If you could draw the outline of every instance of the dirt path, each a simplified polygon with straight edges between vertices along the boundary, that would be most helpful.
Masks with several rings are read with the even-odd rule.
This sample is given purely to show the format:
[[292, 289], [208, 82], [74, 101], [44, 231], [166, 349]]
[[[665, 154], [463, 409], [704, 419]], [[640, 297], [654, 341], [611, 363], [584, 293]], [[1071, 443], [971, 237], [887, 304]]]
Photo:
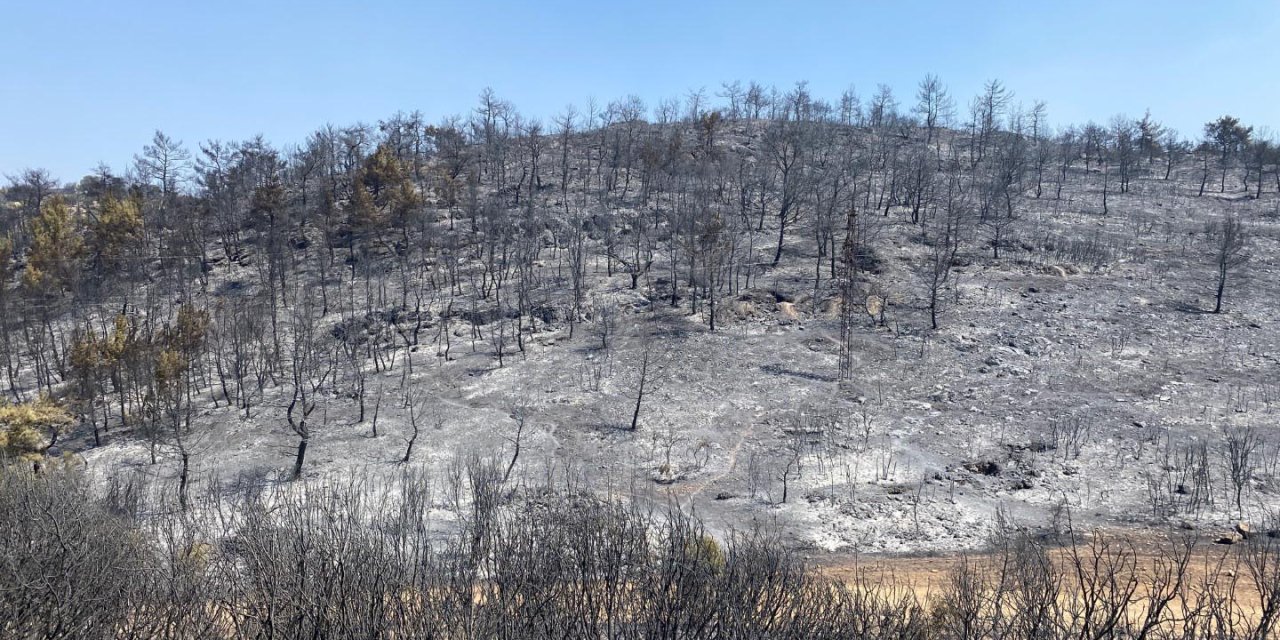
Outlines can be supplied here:
[[[947, 591], [950, 573], [963, 557], [957, 554], [930, 556], [834, 555], [816, 559], [816, 567], [819, 572], [847, 584], [870, 584], [897, 591], [910, 591], [923, 601]], [[1240, 554], [1238, 545], [1231, 547], [1213, 544], [1211, 539], [1205, 538], [1198, 541], [1188, 564], [1186, 585], [1204, 585], [1220, 580], [1236, 580], [1235, 597], [1246, 612], [1256, 612], [1260, 603], [1258, 591]], [[1142, 574], [1149, 575], [1160, 562], [1169, 560], [1168, 542], [1155, 535], [1120, 531], [1107, 531], [1113, 542], [1120, 543], [1123, 538], [1131, 542], [1136, 566]], [[973, 553], [966, 556], [979, 567], [992, 567], [999, 559], [993, 553]], [[1051, 559], [1069, 573], [1064, 564], [1070, 563], [1069, 548], [1062, 547], [1049, 550]], [[1088, 549], [1082, 549], [1083, 561], [1089, 562]]]
[[706, 478], [702, 482], [685, 488], [685, 505], [689, 504], [695, 498], [704, 492], [709, 486], [722, 480], [732, 474], [736, 469], [739, 453], [749, 437], [755, 434], [755, 421], [748, 420], [746, 426], [742, 429], [736, 442], [728, 451], [726, 468], [721, 472]]

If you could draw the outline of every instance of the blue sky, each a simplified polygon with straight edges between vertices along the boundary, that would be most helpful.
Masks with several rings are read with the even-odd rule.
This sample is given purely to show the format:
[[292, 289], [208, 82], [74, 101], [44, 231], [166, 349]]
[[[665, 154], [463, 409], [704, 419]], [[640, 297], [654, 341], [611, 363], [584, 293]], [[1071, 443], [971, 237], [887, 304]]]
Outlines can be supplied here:
[[62, 180], [76, 180], [102, 161], [120, 171], [158, 128], [193, 148], [204, 139], [240, 140], [260, 133], [278, 144], [297, 142], [323, 123], [374, 122], [397, 111], [421, 110], [431, 120], [470, 109], [486, 85], [527, 114], [548, 118], [572, 103], [582, 107], [590, 96], [604, 102], [634, 92], [649, 104], [702, 87], [713, 94], [725, 80], [752, 80], [785, 88], [806, 79], [813, 94], [834, 100], [849, 84], [865, 96], [880, 82], [892, 86], [903, 104], [912, 101], [916, 82], [927, 73], [937, 73], [962, 105], [990, 78], [1001, 78], [1024, 103], [1045, 100], [1053, 123], [1105, 120], [1117, 112], [1137, 117], [1148, 107], [1156, 118], [1195, 136], [1204, 122], [1225, 112], [1237, 115], [1250, 125], [1280, 127], [1280, 2], [1271, 1], [1051, 2], [697, 2], [430, 2], [426, 1], [306, 2], [165, 2], [13, 0], [0, 13], [0, 174], [13, 174], [25, 167], [45, 167]]

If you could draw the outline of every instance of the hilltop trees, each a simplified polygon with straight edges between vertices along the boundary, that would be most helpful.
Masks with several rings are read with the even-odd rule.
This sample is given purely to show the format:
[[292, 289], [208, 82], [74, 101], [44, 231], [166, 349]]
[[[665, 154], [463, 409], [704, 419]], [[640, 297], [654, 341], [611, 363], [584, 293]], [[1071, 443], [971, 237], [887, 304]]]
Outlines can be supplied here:
[[1165, 164], [1163, 179], [1167, 181], [1171, 178], [1174, 168], [1190, 151], [1190, 144], [1182, 138], [1176, 130], [1166, 129], [1162, 133], [1159, 145], [1164, 152]]
[[1221, 175], [1220, 186], [1220, 192], [1226, 192], [1226, 176], [1231, 163], [1239, 156], [1249, 143], [1253, 131], [1253, 127], [1247, 127], [1241, 124], [1238, 118], [1229, 115], [1225, 115], [1206, 124], [1204, 128], [1205, 140], [1218, 151]]
[[925, 130], [925, 138], [924, 142], [926, 146], [933, 144], [940, 128], [948, 125], [954, 114], [954, 104], [946, 88], [937, 76], [929, 74], [919, 83], [917, 93], [917, 104], [913, 110], [919, 118], [921, 125]]
[[1152, 164], [1163, 149], [1164, 142], [1169, 132], [1161, 123], [1153, 119], [1149, 110], [1144, 113], [1143, 117], [1134, 123], [1137, 133], [1137, 143], [1140, 153], [1145, 157], [1148, 164]]
[[18, 205], [17, 209], [11, 213], [8, 207], [0, 208], [4, 215], [0, 220], [0, 232], [12, 235], [17, 238], [20, 246], [25, 245], [26, 222], [40, 214], [43, 209], [46, 199], [55, 194], [59, 184], [46, 169], [29, 169], [24, 170], [17, 176], [8, 177], [9, 186], [6, 190], [8, 199], [16, 201]]
[[1264, 186], [1265, 176], [1268, 166], [1272, 166], [1272, 172], [1280, 177], [1280, 148], [1276, 144], [1274, 140], [1259, 136], [1254, 136], [1243, 153], [1244, 167], [1243, 178], [1246, 194], [1250, 189], [1249, 183], [1250, 177], [1254, 177], [1254, 199], [1261, 199]]
[[27, 252], [27, 264], [23, 276], [23, 285], [34, 295], [44, 297], [64, 294], [72, 290], [79, 281], [81, 265], [79, 261], [84, 251], [84, 240], [67, 201], [58, 195], [43, 201], [39, 215], [30, 223], [30, 246]]
[[359, 171], [356, 175], [352, 193], [351, 225], [357, 233], [377, 233], [388, 227], [406, 228], [419, 199], [409, 176], [389, 145], [383, 144], [364, 160]]
[[1012, 93], [998, 78], [986, 81], [982, 93], [970, 102], [969, 143], [969, 152], [971, 165], [976, 166], [986, 158], [989, 148], [995, 139], [1000, 127], [1001, 122], [1013, 98]]
[[1117, 116], [1112, 119], [1109, 134], [1109, 140], [1112, 148], [1110, 156], [1116, 167], [1120, 193], [1128, 193], [1130, 184], [1134, 170], [1144, 143], [1144, 133], [1141, 129], [1140, 124], [1136, 125], [1124, 116]]
[[88, 250], [91, 272], [95, 277], [104, 278], [117, 273], [125, 266], [129, 257], [137, 252], [143, 239], [143, 221], [139, 196], [135, 192], [122, 198], [110, 193], [104, 195], [96, 215], [92, 214], [88, 227], [89, 235]]
[[141, 154], [135, 157], [135, 164], [142, 183], [153, 187], [155, 192], [152, 202], [153, 227], [158, 228], [167, 222], [166, 217], [173, 209], [181, 184], [186, 178], [186, 172], [190, 169], [191, 155], [181, 142], [174, 140], [158, 130], [154, 133], [151, 145], [145, 146]]
[[772, 181], [776, 188], [775, 220], [777, 225], [777, 241], [772, 263], [775, 267], [781, 260], [787, 231], [799, 218], [802, 211], [803, 199], [807, 194], [808, 180], [806, 173], [806, 162], [812, 150], [811, 127], [796, 118], [792, 109], [788, 108], [781, 118], [766, 125], [763, 141], [766, 157], [773, 172]]

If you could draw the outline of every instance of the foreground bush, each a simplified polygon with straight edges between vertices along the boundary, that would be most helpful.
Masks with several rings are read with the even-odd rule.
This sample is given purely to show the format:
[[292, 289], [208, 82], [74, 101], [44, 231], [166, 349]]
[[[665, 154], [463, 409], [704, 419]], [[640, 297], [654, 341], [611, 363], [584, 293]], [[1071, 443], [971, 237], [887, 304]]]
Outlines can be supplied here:
[[[860, 577], [847, 584], [826, 578], [759, 531], [713, 540], [695, 519], [676, 511], [654, 515], [616, 502], [562, 492], [510, 491], [495, 468], [473, 462], [438, 502], [429, 478], [411, 473], [392, 482], [353, 482], [336, 488], [294, 484], [272, 489], [257, 486], [230, 496], [212, 493], [190, 511], [156, 511], [137, 486], [118, 485], [100, 497], [76, 473], [54, 470], [38, 476], [24, 470], [0, 471], [0, 636], [8, 638], [967, 638], [1270, 638], [1280, 606], [1280, 557], [1274, 539], [1264, 536], [1215, 552], [1178, 539], [1150, 567], [1127, 541], [1097, 536], [1055, 550], [1025, 536], [1001, 536], [989, 557], [960, 560], [942, 587], [927, 596]], [[1208, 570], [1196, 570], [1202, 552]]]

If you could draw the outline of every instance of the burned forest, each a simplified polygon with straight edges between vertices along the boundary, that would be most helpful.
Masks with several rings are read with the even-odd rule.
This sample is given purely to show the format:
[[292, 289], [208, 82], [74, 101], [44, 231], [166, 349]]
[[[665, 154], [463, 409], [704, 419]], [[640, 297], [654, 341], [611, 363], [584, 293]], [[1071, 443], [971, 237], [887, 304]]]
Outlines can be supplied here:
[[[1271, 638], [1280, 632], [1280, 331], [1280, 144], [1263, 125], [1222, 114], [1192, 132], [1162, 125], [1151, 111], [1070, 125], [997, 79], [964, 97], [930, 74], [907, 96], [886, 87], [820, 97], [804, 81], [782, 88], [733, 81], [651, 104], [634, 95], [532, 116], [491, 89], [443, 120], [403, 111], [371, 124], [324, 125], [302, 140], [182, 141], [157, 130], [128, 164], [76, 177], [31, 168], [7, 176], [0, 210], [0, 636], [20, 638], [539, 638]], [[923, 553], [948, 561], [924, 577], [903, 569]]]

